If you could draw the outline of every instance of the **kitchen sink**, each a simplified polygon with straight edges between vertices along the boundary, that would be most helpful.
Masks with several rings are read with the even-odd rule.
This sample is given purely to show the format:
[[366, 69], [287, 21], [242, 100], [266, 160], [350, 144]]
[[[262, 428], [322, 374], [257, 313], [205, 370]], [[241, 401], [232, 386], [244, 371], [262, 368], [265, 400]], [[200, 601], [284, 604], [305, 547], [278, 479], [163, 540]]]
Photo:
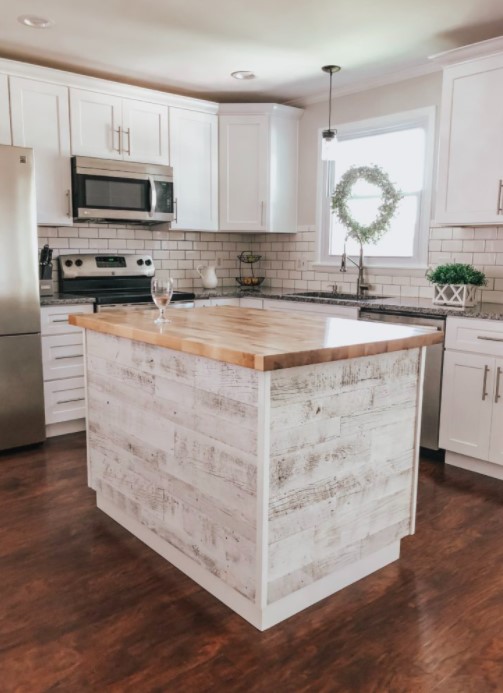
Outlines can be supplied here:
[[285, 296], [312, 298], [320, 298], [336, 300], [355, 301], [377, 301], [388, 298], [387, 296], [358, 296], [355, 294], [335, 293], [328, 291], [304, 291], [302, 292], [292, 293]]

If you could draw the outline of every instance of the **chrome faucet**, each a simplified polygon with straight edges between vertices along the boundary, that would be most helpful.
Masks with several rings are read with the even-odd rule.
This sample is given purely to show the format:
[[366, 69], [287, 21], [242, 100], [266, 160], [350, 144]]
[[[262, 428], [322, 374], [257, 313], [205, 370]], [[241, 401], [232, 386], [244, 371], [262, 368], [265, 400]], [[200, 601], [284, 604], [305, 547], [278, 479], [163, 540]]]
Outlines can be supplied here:
[[358, 298], [362, 298], [365, 291], [368, 291], [369, 287], [364, 282], [364, 273], [363, 250], [362, 244], [360, 244], [360, 249], [359, 262], [355, 262], [352, 258], [347, 256], [345, 246], [341, 258], [340, 272], [347, 272], [347, 261], [351, 262], [358, 270], [357, 285], [357, 289], [356, 294]]

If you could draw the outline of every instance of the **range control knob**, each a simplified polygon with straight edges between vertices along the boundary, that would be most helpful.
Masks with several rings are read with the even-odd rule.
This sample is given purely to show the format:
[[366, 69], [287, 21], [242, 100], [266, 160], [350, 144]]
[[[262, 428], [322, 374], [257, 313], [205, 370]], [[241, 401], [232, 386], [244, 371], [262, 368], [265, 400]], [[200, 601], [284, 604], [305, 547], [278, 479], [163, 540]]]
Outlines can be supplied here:
[[145, 261], [145, 265], [150, 266], [152, 265], [152, 260], [148, 259], [146, 260]]
[[81, 266], [83, 265], [83, 261], [81, 259], [77, 259], [75, 262], [76, 266], [80, 267]]
[[143, 258], [142, 260], [141, 258], [137, 260], [137, 264], [140, 266], [142, 266], [144, 263]]
[[73, 265], [73, 261], [69, 259], [67, 259], [64, 263], [66, 267], [71, 267]]

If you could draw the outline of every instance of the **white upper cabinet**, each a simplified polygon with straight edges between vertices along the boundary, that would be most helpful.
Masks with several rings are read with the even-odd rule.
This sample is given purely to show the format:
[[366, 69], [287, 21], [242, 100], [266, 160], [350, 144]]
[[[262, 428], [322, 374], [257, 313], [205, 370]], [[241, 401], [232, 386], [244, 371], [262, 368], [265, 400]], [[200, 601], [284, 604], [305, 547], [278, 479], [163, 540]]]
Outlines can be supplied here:
[[124, 98], [114, 95], [80, 89], [70, 88], [70, 101], [72, 144], [72, 154], [93, 157], [134, 161], [146, 163], [169, 164], [168, 123], [168, 106], [144, 101]]
[[227, 104], [220, 107], [219, 126], [219, 142], [220, 230], [224, 231], [281, 232], [292, 233], [296, 231], [297, 207], [298, 120], [303, 111], [299, 109], [271, 104]]
[[503, 53], [489, 57], [481, 58], [445, 68], [444, 75], [440, 132], [438, 184], [435, 220], [440, 223], [456, 225], [499, 224], [503, 222]]
[[218, 115], [209, 113], [203, 113], [177, 108], [169, 108], [169, 120], [171, 151], [171, 164], [173, 169], [176, 221], [170, 226], [174, 229], [184, 229], [210, 231], [218, 231]]
[[125, 160], [159, 164], [169, 164], [168, 127], [168, 108], [164, 105], [129, 99], [123, 99], [122, 106], [123, 152]]
[[39, 224], [58, 225], [72, 225], [71, 198], [70, 144], [70, 132], [67, 87], [35, 80], [11, 76], [10, 81], [12, 135], [12, 145], [34, 148], [37, 208], [37, 220]]
[[10, 120], [9, 99], [8, 79], [7, 75], [0, 74], [0, 144], [5, 145], [12, 145]]
[[70, 89], [71, 138], [72, 154], [93, 157], [100, 157], [112, 159], [122, 159], [121, 142], [122, 126], [122, 98], [116, 96], [76, 89]]

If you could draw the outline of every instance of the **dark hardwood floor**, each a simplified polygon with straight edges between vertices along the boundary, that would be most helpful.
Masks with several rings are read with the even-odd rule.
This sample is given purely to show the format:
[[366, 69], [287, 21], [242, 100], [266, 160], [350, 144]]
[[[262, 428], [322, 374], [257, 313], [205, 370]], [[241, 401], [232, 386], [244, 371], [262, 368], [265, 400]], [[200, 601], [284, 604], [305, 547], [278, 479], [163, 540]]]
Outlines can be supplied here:
[[421, 469], [417, 534], [403, 540], [401, 560], [261, 634], [95, 508], [94, 494], [86, 487], [84, 434], [52, 439], [41, 447], [0, 456], [0, 692], [71, 691], [172, 691], [375, 692], [413, 692], [480, 693], [503, 690], [503, 483], [424, 460]]

